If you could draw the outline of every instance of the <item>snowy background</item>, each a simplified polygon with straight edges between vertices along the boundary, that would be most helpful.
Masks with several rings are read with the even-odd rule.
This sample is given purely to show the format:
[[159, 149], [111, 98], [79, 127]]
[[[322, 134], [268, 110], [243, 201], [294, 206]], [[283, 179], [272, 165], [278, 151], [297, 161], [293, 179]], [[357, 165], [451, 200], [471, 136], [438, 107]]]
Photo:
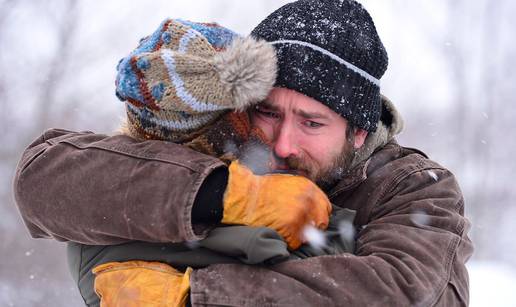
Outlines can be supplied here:
[[[516, 44], [513, 39], [516, 26], [516, 0], [362, 0], [371, 14], [390, 56], [389, 68], [382, 81], [383, 93], [392, 99], [404, 116], [406, 129], [399, 139], [403, 145], [422, 149], [432, 158], [449, 168], [456, 174], [465, 194], [467, 215], [473, 224], [470, 234], [477, 247], [469, 264], [471, 279], [471, 306], [516, 306], [516, 244], [514, 238], [516, 231], [516, 192], [514, 181], [516, 144], [514, 137], [516, 110], [516, 69]], [[249, 1], [225, 0], [163, 1], [7, 0], [0, 0], [0, 192], [0, 306], [81, 306], [82, 301], [67, 271], [63, 244], [47, 240], [34, 240], [30, 238], [16, 210], [12, 196], [11, 183], [16, 163], [23, 149], [46, 128], [53, 127], [109, 133], [114, 130], [123, 114], [123, 105], [114, 96], [115, 67], [119, 59], [135, 47], [140, 37], [151, 33], [166, 16], [201, 21], [215, 21], [245, 35], [269, 13], [288, 1], [271, 0]]]

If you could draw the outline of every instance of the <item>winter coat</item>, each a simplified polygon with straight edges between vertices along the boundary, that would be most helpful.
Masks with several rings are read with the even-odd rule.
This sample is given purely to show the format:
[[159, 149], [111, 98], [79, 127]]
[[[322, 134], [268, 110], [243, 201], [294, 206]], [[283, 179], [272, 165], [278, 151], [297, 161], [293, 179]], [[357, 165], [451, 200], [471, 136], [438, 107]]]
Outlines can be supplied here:
[[[233, 306], [467, 306], [469, 297], [468, 277], [465, 265], [472, 253], [472, 244], [467, 235], [470, 224], [464, 216], [464, 202], [462, 194], [453, 174], [418, 150], [402, 147], [392, 138], [380, 137], [382, 133], [392, 134], [393, 116], [381, 116], [387, 128], [369, 136], [358, 163], [328, 194], [332, 204], [357, 211], [354, 225], [358, 229], [355, 255], [342, 254], [287, 261], [267, 267], [236, 263], [212, 265], [192, 272], [190, 298], [193, 306], [221, 305]], [[89, 133], [76, 133], [60, 130], [50, 130], [33, 143], [23, 154], [14, 181], [15, 198], [21, 214], [32, 236], [91, 244], [119, 244], [134, 240], [162, 243], [202, 240], [212, 225], [191, 224], [191, 209], [196, 193], [206, 176], [216, 168], [225, 166], [219, 160], [172, 143], [149, 141], [139, 142], [124, 136], [108, 136]]]

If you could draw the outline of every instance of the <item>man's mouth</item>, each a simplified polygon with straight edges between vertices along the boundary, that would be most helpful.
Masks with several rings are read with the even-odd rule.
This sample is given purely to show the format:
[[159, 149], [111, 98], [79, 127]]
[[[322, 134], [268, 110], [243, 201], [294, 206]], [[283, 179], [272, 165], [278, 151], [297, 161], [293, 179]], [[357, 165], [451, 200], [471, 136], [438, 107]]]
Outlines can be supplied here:
[[308, 172], [305, 170], [297, 168], [293, 168], [284, 163], [280, 164], [276, 163], [271, 163], [271, 173], [282, 174], [288, 174], [297, 175], [301, 176], [308, 177]]
[[294, 175], [305, 176], [306, 178], [306, 172], [304, 171], [292, 169], [277, 169], [272, 171], [271, 172], [271, 173], [276, 174], [289, 174]]
[[309, 172], [305, 169], [302, 166], [301, 160], [297, 158], [281, 158], [277, 156], [272, 151], [271, 159], [269, 163], [269, 169], [271, 173], [275, 173], [288, 174], [303, 176], [309, 178]]

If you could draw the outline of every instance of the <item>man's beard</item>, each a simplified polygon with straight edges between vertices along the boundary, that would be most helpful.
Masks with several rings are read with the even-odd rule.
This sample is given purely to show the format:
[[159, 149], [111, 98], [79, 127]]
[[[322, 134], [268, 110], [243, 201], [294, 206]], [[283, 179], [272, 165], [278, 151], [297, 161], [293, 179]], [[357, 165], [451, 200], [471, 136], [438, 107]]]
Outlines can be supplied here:
[[331, 162], [328, 165], [322, 166], [309, 157], [303, 156], [284, 158], [284, 162], [288, 167], [290, 169], [296, 171], [301, 175], [305, 176], [314, 182], [323, 189], [328, 189], [335, 185], [338, 181], [344, 177], [349, 170], [354, 160], [356, 153], [353, 143], [347, 141], [338, 153], [334, 155]]

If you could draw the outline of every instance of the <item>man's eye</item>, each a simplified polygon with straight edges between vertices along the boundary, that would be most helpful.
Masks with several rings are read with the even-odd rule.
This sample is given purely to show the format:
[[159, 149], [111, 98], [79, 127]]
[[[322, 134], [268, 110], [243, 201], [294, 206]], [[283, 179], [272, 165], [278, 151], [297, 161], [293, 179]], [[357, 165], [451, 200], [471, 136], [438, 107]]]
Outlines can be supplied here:
[[310, 128], [319, 128], [325, 125], [322, 124], [317, 122], [316, 122], [308, 120], [304, 122], [304, 125]]

